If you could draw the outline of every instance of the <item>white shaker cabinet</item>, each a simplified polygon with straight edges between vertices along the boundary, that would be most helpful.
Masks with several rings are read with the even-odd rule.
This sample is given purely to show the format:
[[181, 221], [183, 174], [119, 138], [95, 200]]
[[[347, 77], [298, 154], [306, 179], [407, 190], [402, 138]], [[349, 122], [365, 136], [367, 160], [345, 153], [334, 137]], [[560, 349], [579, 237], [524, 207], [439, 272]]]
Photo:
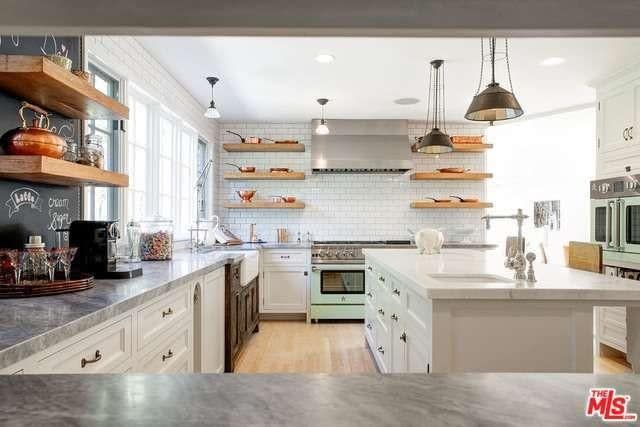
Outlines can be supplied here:
[[203, 280], [194, 287], [194, 319], [195, 341], [194, 349], [195, 371], [205, 373], [224, 373], [225, 354], [225, 269], [221, 268], [204, 276]]
[[309, 286], [310, 252], [306, 250], [279, 250], [265, 250], [263, 258], [263, 271], [260, 283], [260, 312], [272, 314], [293, 314], [297, 313], [306, 314], [308, 309]]

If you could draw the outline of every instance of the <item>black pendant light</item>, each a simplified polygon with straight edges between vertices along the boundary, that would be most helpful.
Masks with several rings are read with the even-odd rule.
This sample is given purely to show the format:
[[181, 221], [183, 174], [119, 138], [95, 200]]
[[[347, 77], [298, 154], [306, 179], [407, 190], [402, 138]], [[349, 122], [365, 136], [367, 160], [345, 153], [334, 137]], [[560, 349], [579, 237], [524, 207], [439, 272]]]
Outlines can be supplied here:
[[510, 91], [503, 88], [495, 80], [496, 44], [496, 38], [489, 38], [491, 70], [491, 81], [481, 93], [480, 90], [483, 82], [484, 62], [484, 39], [481, 39], [481, 55], [482, 57], [480, 79], [477, 91], [465, 115], [466, 119], [474, 121], [487, 121], [491, 122], [512, 119], [521, 116], [524, 112], [514, 94], [511, 79], [508, 49], [508, 40], [505, 38], [505, 59], [508, 78], [509, 79]]
[[209, 107], [205, 111], [204, 116], [207, 118], [220, 118], [221, 116], [215, 104], [214, 97], [213, 86], [220, 80], [216, 77], [206, 77], [207, 80], [211, 86], [211, 99]]
[[[451, 139], [446, 133], [446, 127], [444, 115], [444, 60], [432, 60], [429, 78], [429, 86], [427, 100], [427, 122], [425, 128], [425, 135], [418, 140], [416, 146], [417, 152], [428, 154], [439, 154], [453, 152], [453, 145]], [[431, 114], [431, 110], [432, 89], [433, 87], [433, 114]], [[431, 132], [427, 132], [431, 123]]]

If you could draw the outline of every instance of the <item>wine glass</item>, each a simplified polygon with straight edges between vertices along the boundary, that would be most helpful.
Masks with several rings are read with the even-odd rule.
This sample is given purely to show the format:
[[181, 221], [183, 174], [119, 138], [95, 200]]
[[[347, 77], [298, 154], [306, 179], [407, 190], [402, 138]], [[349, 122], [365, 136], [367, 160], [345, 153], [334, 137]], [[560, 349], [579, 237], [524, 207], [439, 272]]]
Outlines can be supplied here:
[[62, 264], [65, 276], [65, 280], [68, 281], [70, 280], [70, 276], [71, 264], [76, 254], [78, 247], [69, 247], [67, 248], [63, 248], [60, 250], [59, 257], [60, 263]]
[[53, 248], [46, 251], [46, 264], [47, 272], [49, 277], [49, 281], [52, 282], [55, 280], [55, 275], [56, 267], [60, 259], [60, 255], [61, 249], [59, 248]]
[[20, 280], [20, 273], [21, 271], [19, 267], [20, 255], [20, 251], [16, 249], [0, 249], [0, 258], [6, 258], [10, 266], [13, 270], [15, 284], [18, 285]]

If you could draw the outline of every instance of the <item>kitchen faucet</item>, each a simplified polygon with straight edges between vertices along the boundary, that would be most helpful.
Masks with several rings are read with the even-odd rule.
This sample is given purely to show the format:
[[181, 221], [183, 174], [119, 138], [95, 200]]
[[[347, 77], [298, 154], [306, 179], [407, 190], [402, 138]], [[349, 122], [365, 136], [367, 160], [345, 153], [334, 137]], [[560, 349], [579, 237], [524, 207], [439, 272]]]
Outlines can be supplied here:
[[518, 228], [517, 243], [515, 250], [513, 248], [509, 248], [505, 262], [505, 267], [515, 270], [514, 279], [520, 281], [528, 279], [525, 273], [526, 267], [526, 261], [523, 250], [522, 243], [523, 239], [522, 232], [522, 226], [525, 219], [529, 217], [528, 215], [524, 215], [522, 209], [518, 209], [516, 215], [487, 215], [480, 218], [486, 222], [486, 229], [490, 229], [490, 221], [493, 219], [512, 219], [516, 220]]

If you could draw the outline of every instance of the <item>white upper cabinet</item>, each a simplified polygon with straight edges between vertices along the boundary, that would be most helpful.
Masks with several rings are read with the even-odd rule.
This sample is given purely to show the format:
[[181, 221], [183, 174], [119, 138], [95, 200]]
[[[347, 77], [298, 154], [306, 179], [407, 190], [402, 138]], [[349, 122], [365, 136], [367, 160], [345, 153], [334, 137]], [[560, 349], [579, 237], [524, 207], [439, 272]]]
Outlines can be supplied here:
[[632, 133], [635, 116], [634, 107], [634, 92], [633, 87], [626, 87], [618, 91], [607, 95], [599, 101], [600, 130], [599, 133], [599, 151], [604, 152], [629, 146], [632, 141]]

